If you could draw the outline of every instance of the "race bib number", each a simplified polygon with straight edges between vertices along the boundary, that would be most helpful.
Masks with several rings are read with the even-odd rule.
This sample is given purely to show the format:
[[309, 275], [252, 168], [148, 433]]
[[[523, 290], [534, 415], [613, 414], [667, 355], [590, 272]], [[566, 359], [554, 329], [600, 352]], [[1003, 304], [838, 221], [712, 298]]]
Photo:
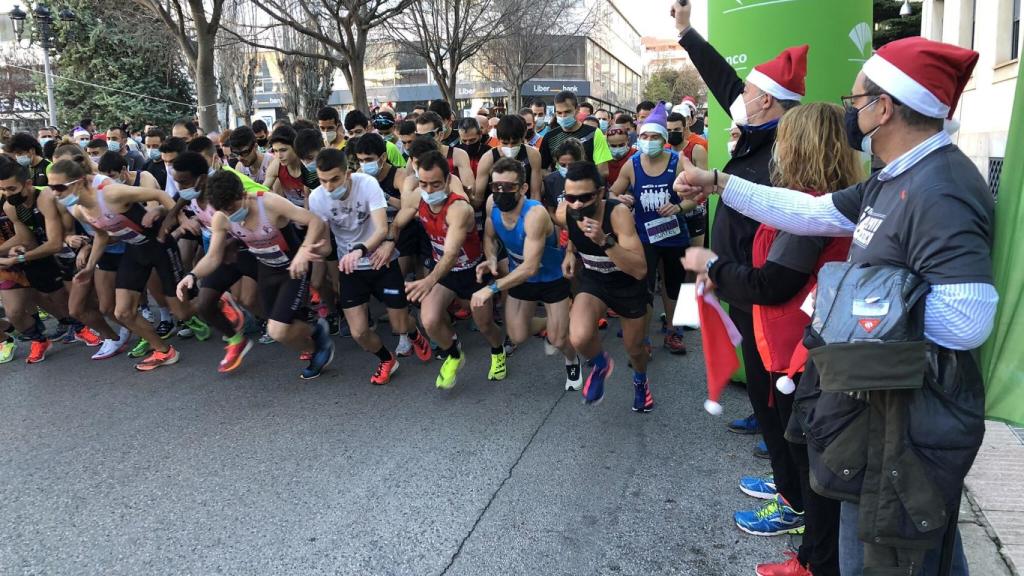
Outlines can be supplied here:
[[679, 220], [674, 216], [659, 218], [649, 221], [644, 224], [650, 243], [653, 244], [680, 234]]
[[259, 247], [249, 246], [249, 250], [251, 254], [264, 264], [271, 267], [283, 267], [289, 265], [289, 257], [275, 244]]

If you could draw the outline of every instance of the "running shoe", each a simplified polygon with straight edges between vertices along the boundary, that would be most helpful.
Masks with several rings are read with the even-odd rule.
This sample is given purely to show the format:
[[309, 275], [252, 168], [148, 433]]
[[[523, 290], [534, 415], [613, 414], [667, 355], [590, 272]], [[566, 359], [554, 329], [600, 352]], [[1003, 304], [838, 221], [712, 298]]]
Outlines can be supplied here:
[[413, 351], [413, 347], [412, 342], [406, 334], [400, 334], [397, 346], [396, 344], [395, 355], [398, 357], [408, 357], [412, 355]]
[[225, 293], [221, 297], [219, 301], [220, 310], [223, 315], [232, 326], [236, 334], [244, 330], [245, 318], [245, 314], [234, 302], [229, 293]]
[[602, 352], [602, 356], [604, 357], [605, 365], [603, 369], [595, 368], [593, 360], [587, 362], [589, 366], [593, 367], [583, 387], [583, 394], [586, 404], [596, 405], [603, 400], [605, 380], [612, 374], [614, 367], [614, 361], [607, 352]]
[[270, 344], [274, 343], [276, 341], [269, 335], [268, 331], [264, 330], [258, 340], [258, 343], [263, 345]]
[[772, 500], [776, 498], [777, 491], [772, 474], [767, 476], [747, 476], [741, 477], [739, 484], [740, 490], [744, 493], [755, 498], [765, 500]]
[[760, 564], [756, 566], [756, 576], [813, 576], [812, 572], [807, 568], [800, 564], [797, 553], [790, 551], [784, 552], [788, 559], [782, 562]]
[[308, 366], [300, 374], [300, 378], [305, 379], [313, 379], [319, 377], [324, 369], [333, 361], [335, 349], [333, 342], [330, 337], [326, 322], [322, 318], [315, 323], [313, 330], [312, 339], [316, 347]]
[[671, 354], [684, 355], [687, 353], [687, 348], [682, 334], [675, 332], [669, 332], [664, 338], [664, 346]]
[[654, 407], [653, 397], [650, 390], [649, 379], [645, 378], [641, 383], [634, 380], [634, 392], [635, 390], [634, 403], [632, 409], [635, 412], [650, 412]]
[[513, 355], [518, 346], [512, 342], [510, 338], [506, 335], [503, 343], [503, 347], [506, 357]]
[[150, 350], [150, 345], [148, 341], [143, 338], [141, 338], [136, 344], [129, 352], [129, 357], [134, 358], [140, 358], [146, 355]]
[[177, 332], [177, 336], [182, 339], [189, 339], [193, 337], [194, 333], [190, 327], [184, 322], [179, 321], [176, 325]]
[[544, 348], [546, 356], [552, 356], [559, 352], [558, 348], [551, 344], [545, 335], [544, 342]]
[[[184, 322], [184, 323], [188, 330], [200, 341], [205, 341], [211, 337], [211, 327], [203, 321], [197, 317], [194, 316]], [[179, 336], [181, 336], [181, 332], [179, 329]]]
[[138, 371], [150, 371], [165, 365], [171, 365], [177, 363], [180, 357], [176, 350], [171, 345], [166, 352], [160, 352], [155, 350], [146, 358], [141, 362], [135, 366]]
[[105, 339], [97, 352], [92, 355], [90, 359], [97, 360], [103, 360], [114, 356], [121, 352], [121, 343], [117, 340], [109, 339]]
[[465, 363], [465, 354], [460, 354], [459, 358], [455, 358], [451, 356], [447, 357], [442, 365], [438, 376], [436, 380], [436, 387], [445, 390], [453, 388], [456, 384], [458, 373], [462, 368]]
[[14, 357], [14, 353], [18, 344], [15, 339], [12, 338], [0, 343], [0, 364], [6, 363], [12, 361]]
[[331, 335], [338, 335], [340, 331], [340, 314], [328, 314], [325, 318], [328, 325], [329, 333]]
[[599, 318], [597, 322], [598, 329], [601, 330], [605, 330], [607, 329], [609, 324], [608, 323], [607, 319], [603, 318]]
[[338, 335], [343, 338], [352, 338], [351, 330], [346, 320], [342, 319], [339, 320]]
[[40, 308], [37, 307], [37, 314], [39, 318], [39, 319], [44, 321], [50, 317], [50, 316], [44, 309]]
[[147, 304], [143, 304], [139, 306], [140, 313], [147, 322], [152, 323], [154, 319], [152, 312], [150, 308]]
[[764, 440], [761, 440], [755, 447], [753, 451], [753, 455], [758, 458], [763, 459], [770, 459], [770, 455], [766, 444]]
[[490, 367], [487, 380], [496, 381], [504, 380], [507, 375], [507, 355], [504, 351], [497, 354], [492, 353]]
[[583, 385], [582, 370], [579, 357], [577, 356], [575, 363], [566, 365], [565, 368], [567, 377], [565, 385], [565, 390], [579, 391]]
[[96, 347], [101, 345], [103, 341], [96, 333], [89, 328], [83, 325], [78, 331], [74, 332], [74, 337], [76, 341], [85, 343], [89, 347]]
[[155, 329], [157, 334], [161, 339], [165, 339], [169, 338], [174, 335], [176, 331], [176, 327], [173, 321], [165, 321], [161, 320], [158, 324]]
[[[44, 333], [44, 337], [48, 340], [54, 342], [59, 342], [67, 344], [76, 342], [72, 328], [69, 324], [58, 323], [54, 330], [48, 333]], [[37, 320], [36, 323], [36, 329], [41, 331], [42, 333], [46, 326]], [[42, 326], [42, 330], [40, 330], [40, 326]]]
[[743, 531], [753, 535], [764, 536], [773, 536], [785, 534], [802, 533], [804, 526], [803, 514], [797, 512], [779, 495], [774, 499], [767, 502], [760, 508], [752, 511], [739, 511], [734, 514], [735, 523]]
[[432, 349], [429, 340], [424, 336], [422, 332], [418, 331], [415, 339], [412, 340], [412, 347], [417, 358], [423, 362], [430, 362], [432, 355]]
[[312, 359], [314, 352], [312, 351], [305, 351], [301, 353], [300, 352], [299, 359], [301, 361], [308, 362]]
[[666, 313], [662, 312], [659, 317], [660, 325], [660, 330], [662, 334], [667, 334], [671, 330], [668, 322]]
[[389, 360], [380, 362], [377, 368], [371, 378], [371, 384], [376, 385], [384, 385], [389, 383], [391, 375], [398, 369], [399, 365], [397, 358], [396, 359], [393, 355]]
[[311, 307], [316, 308], [320, 306], [321, 302], [321, 297], [318, 289], [314, 288], [310, 288], [310, 303]]
[[37, 341], [35, 340], [31, 341], [31, 346], [29, 355], [26, 359], [26, 363], [31, 364], [42, 362], [45, 358], [48, 351], [52, 345], [50, 341], [44, 339]]
[[727, 426], [728, 430], [737, 434], [752, 435], [760, 433], [760, 428], [757, 418], [754, 414], [748, 415], [748, 417], [731, 421]]
[[220, 362], [218, 368], [218, 372], [223, 373], [228, 373], [233, 371], [240, 366], [244, 357], [251, 349], [253, 345], [253, 340], [243, 336], [240, 342], [234, 344], [228, 343], [225, 349], [225, 356]]
[[448, 312], [452, 317], [453, 321], [463, 321], [471, 317], [471, 311], [458, 299], [452, 301], [448, 308]]

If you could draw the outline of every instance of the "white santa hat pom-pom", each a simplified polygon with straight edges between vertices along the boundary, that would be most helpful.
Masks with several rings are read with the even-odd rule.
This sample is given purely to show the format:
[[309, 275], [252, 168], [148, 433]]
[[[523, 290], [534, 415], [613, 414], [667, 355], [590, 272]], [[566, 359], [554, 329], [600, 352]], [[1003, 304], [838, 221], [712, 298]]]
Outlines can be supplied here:
[[704, 407], [707, 412], [712, 415], [717, 416], [721, 415], [723, 411], [721, 404], [715, 401], [709, 399], [704, 401]]
[[786, 375], [784, 375], [777, 380], [776, 385], [777, 390], [783, 394], [787, 395], [792, 394], [795, 390], [795, 383], [793, 379]]

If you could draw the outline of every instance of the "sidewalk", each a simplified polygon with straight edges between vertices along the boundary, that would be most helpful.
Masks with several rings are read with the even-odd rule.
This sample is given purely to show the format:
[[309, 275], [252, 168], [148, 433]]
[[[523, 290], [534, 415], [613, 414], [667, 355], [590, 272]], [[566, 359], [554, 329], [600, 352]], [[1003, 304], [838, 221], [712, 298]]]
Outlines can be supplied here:
[[[1024, 431], [1012, 429], [1003, 423], [988, 422], [985, 439], [972, 469], [965, 482], [965, 498], [961, 512], [961, 530], [972, 573], [979, 574], [1003, 574], [1024, 575], [1024, 495], [1021, 491], [1024, 481]], [[1000, 555], [984, 550], [994, 546]]]

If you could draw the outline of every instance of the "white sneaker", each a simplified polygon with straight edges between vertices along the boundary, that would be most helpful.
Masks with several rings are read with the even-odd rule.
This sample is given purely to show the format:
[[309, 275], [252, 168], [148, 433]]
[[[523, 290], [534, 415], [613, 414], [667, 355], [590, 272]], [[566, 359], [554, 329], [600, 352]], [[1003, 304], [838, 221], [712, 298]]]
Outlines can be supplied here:
[[558, 348], [552, 345], [546, 337], [544, 337], [544, 348], [546, 356], [552, 356], [559, 352]]
[[121, 344], [118, 340], [104, 339], [99, 349], [91, 358], [94, 360], [100, 360], [109, 358], [118, 354], [121, 350]]
[[401, 334], [395, 350], [395, 355], [399, 357], [407, 357], [411, 355], [412, 351], [412, 343], [407, 334]]
[[147, 306], [144, 307], [140, 306], [141, 314], [146, 321], [153, 324], [153, 314], [150, 308]]
[[577, 356], [575, 364], [565, 366], [567, 377], [565, 385], [565, 390], [579, 391], [583, 386], [582, 369], [579, 357]]

